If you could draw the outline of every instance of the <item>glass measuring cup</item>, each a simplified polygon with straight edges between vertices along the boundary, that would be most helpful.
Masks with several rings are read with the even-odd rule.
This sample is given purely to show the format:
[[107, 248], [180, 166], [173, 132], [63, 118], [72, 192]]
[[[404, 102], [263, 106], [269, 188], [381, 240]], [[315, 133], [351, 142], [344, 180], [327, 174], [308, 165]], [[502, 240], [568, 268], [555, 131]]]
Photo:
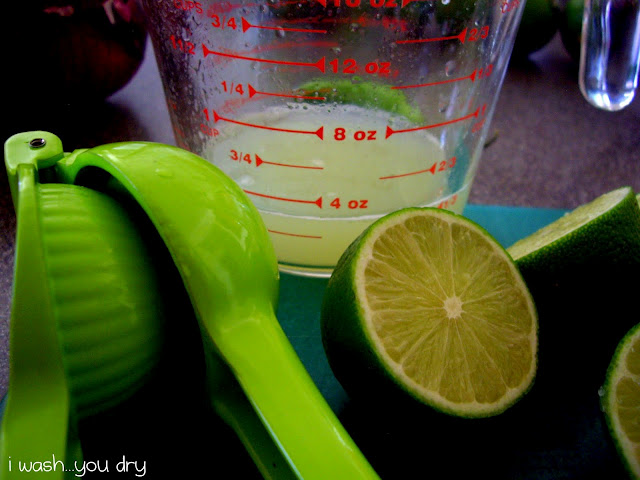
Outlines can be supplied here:
[[283, 271], [312, 276], [328, 276], [343, 251], [370, 223], [391, 211], [410, 206], [435, 206], [461, 212], [465, 206], [509, 59], [524, 3], [520, 0], [361, 0], [237, 1], [143, 0], [177, 143], [207, 159], [228, 174], [247, 193], [263, 216]]

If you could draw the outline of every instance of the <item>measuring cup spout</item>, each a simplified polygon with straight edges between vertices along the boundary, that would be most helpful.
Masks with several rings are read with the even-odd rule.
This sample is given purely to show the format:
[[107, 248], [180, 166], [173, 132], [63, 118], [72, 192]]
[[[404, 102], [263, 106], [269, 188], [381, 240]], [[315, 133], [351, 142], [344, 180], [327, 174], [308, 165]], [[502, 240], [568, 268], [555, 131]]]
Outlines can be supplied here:
[[640, 2], [636, 0], [585, 0], [581, 44], [581, 52], [579, 74], [579, 83], [581, 92], [588, 102], [598, 108], [609, 111], [618, 111], [629, 105], [633, 99], [637, 85], [640, 62]]

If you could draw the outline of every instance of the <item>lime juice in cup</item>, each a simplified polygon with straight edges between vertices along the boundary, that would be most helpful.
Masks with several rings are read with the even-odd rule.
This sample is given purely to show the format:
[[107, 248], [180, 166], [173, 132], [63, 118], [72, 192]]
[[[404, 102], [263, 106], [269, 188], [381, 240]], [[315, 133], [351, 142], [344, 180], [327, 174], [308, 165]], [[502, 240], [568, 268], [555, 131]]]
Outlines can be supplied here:
[[[334, 105], [292, 104], [241, 118], [242, 124], [229, 123], [209, 145], [208, 156], [247, 193], [262, 215], [278, 255], [281, 268], [299, 270], [305, 266], [314, 265], [307, 273], [318, 275], [331, 270], [344, 250], [368, 225], [388, 212], [410, 205], [421, 206], [436, 205], [460, 212], [466, 202], [467, 186], [456, 192], [449, 192], [449, 177], [457, 162], [455, 157], [447, 158], [437, 139], [426, 132], [415, 132], [410, 135], [388, 135], [387, 126], [393, 131], [410, 128], [412, 124], [405, 118], [384, 111], [367, 109], [352, 105]], [[270, 128], [247, 128], [244, 124], [266, 126]], [[291, 132], [306, 132], [295, 135]]]

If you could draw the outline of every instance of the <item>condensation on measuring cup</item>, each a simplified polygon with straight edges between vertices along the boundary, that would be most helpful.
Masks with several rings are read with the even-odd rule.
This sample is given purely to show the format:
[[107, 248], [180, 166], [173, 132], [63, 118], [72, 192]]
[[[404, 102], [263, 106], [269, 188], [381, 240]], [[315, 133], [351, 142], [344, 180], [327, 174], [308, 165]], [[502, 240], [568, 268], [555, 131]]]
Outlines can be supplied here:
[[251, 175], [246, 174], [240, 176], [236, 178], [236, 182], [242, 187], [249, 187], [253, 186], [256, 182], [255, 178]]
[[457, 72], [458, 63], [455, 59], [454, 59], [447, 61], [445, 64], [445, 76], [450, 76]]
[[450, 103], [450, 95], [447, 93], [442, 93], [439, 95], [438, 102], [438, 110], [440, 113], [444, 113], [448, 110]]

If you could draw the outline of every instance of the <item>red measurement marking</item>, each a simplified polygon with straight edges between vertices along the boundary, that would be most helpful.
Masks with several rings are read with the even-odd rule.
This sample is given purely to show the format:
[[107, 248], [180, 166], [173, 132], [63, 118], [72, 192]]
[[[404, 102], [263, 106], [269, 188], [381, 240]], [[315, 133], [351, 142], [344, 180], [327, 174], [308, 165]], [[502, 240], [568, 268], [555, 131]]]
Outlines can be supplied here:
[[289, 202], [308, 204], [314, 204], [321, 208], [322, 208], [322, 196], [315, 200], [307, 200], [295, 199], [273, 196], [259, 193], [247, 190], [243, 190], [248, 194], [270, 199]]
[[440, 123], [427, 125], [419, 127], [397, 130], [393, 130], [391, 127], [387, 126], [386, 132], [385, 139], [389, 138], [392, 135], [398, 133], [403, 133], [434, 128], [440, 127], [466, 120], [473, 117], [477, 118], [481, 108], [477, 108], [475, 112], [459, 118]]
[[[428, 169], [421, 170], [407, 173], [382, 177], [379, 177], [380, 180], [393, 179], [398, 178], [415, 175], [429, 172], [434, 175], [435, 175], [438, 166], [438, 162], [436, 162]], [[456, 158], [455, 156], [446, 162], [445, 166], [450, 166], [455, 164]]]
[[317, 135], [321, 139], [323, 139], [323, 125], [315, 131], [298, 130], [290, 129], [285, 129], [254, 124], [247, 123], [227, 118], [220, 116], [214, 109], [213, 113], [214, 117], [214, 122], [217, 122], [221, 120], [231, 123], [249, 127], [282, 132], [302, 134], [306, 134]]
[[242, 27], [243, 33], [252, 28], [281, 31], [290, 32], [318, 33], [326, 34], [328, 30], [314, 29], [297, 28], [274, 26], [254, 25], [250, 23], [243, 17], [241, 17]]
[[467, 28], [465, 28], [460, 34], [452, 36], [435, 37], [429, 38], [421, 39], [399, 40], [395, 42], [398, 44], [403, 44], [420, 43], [441, 41], [452, 40], [456, 39], [463, 43], [464, 43], [466, 38], [467, 32]]
[[268, 232], [272, 233], [277, 234], [296, 237], [314, 239], [322, 239], [322, 236], [308, 235], [298, 234], [292, 233], [273, 230], [268, 229]]
[[215, 51], [208, 49], [206, 45], [202, 43], [204, 57], [206, 58], [210, 54], [230, 58], [244, 60], [283, 65], [292, 65], [310, 67], [316, 68], [322, 72], [325, 73], [325, 57], [323, 57], [315, 63], [283, 61], [250, 57]]
[[300, 99], [322, 100], [326, 100], [326, 97], [306, 96], [303, 95], [285, 94], [268, 92], [258, 91], [248, 83], [249, 99], [258, 94], [262, 95], [282, 97]]
[[284, 167], [297, 168], [306, 169], [323, 170], [323, 167], [309, 166], [298, 165], [278, 163], [274, 162], [265, 161], [263, 160], [257, 154], [255, 155], [256, 159], [256, 165], [257, 167], [263, 164], [278, 166]]
[[225, 100], [225, 102], [220, 106], [219, 111], [223, 113], [232, 113], [245, 104], [249, 102], [255, 101], [257, 100], [246, 97], [238, 98]]
[[461, 81], [469, 79], [473, 82], [475, 81], [477, 70], [474, 70], [471, 74], [463, 77], [434, 82], [421, 84], [402, 86], [396, 86], [390, 88], [392, 89], [402, 89], [419, 88], [432, 86]]

